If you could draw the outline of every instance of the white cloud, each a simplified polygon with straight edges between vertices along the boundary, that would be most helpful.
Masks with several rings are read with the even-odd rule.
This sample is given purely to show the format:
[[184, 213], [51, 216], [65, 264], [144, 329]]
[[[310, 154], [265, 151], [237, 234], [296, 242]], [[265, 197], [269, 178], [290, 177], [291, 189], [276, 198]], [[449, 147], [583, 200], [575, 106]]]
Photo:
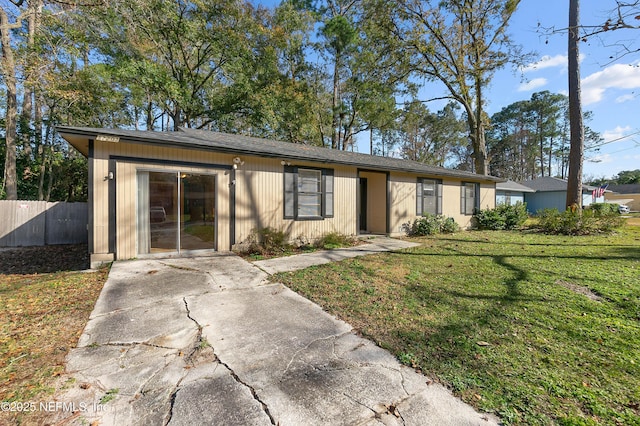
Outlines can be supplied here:
[[610, 154], [606, 153], [602, 154], [598, 154], [588, 158], [586, 158], [586, 161], [596, 163], [606, 164], [607, 163], [611, 163], [615, 160], [614, 159]]
[[[557, 54], [559, 55], [552, 56], [546, 55], [541, 57], [541, 59], [536, 62], [530, 64], [521, 68], [521, 70], [523, 73], [535, 71], [548, 68], [552, 68], [559, 67], [566, 68], [568, 63], [568, 59], [567, 55]], [[580, 54], [579, 59], [581, 63], [584, 60], [585, 56], [584, 54]]]
[[549, 81], [545, 78], [536, 78], [524, 83], [521, 83], [517, 90], [517, 91], [521, 92], [526, 91], [530, 91], [540, 87], [545, 86], [548, 82]]
[[522, 72], [528, 72], [542, 69], [546, 68], [566, 66], [567, 64], [567, 55], [559, 55], [551, 56], [545, 55], [538, 61], [528, 65], [522, 68]]
[[622, 127], [618, 126], [613, 129], [609, 130], [605, 130], [602, 135], [604, 142], [609, 142], [613, 140], [618, 139], [622, 137], [633, 129], [629, 126]]
[[632, 94], [627, 94], [617, 97], [615, 100], [616, 103], [622, 103], [633, 100], [636, 97]]
[[583, 79], [581, 83], [582, 99], [584, 105], [596, 103], [602, 100], [607, 89], [629, 89], [640, 88], [640, 67], [636, 64], [615, 64], [611, 66], [590, 75]]

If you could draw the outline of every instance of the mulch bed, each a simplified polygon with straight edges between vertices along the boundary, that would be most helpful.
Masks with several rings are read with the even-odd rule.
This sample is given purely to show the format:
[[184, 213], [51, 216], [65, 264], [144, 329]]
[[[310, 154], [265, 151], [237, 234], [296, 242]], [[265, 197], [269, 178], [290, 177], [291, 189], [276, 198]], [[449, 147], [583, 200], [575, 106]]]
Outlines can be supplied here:
[[0, 274], [27, 274], [48, 273], [62, 271], [84, 270], [89, 269], [89, 259], [88, 248], [86, 244], [80, 244], [78, 245], [57, 245], [22, 247], [0, 249]]

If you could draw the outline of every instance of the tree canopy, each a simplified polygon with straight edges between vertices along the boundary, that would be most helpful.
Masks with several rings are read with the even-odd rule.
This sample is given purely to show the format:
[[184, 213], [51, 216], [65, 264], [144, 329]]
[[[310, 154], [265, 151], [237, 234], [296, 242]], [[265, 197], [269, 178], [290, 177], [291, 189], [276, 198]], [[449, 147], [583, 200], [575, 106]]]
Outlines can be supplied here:
[[[81, 200], [87, 195], [86, 161], [55, 134], [54, 125], [67, 125], [172, 131], [182, 126], [243, 134], [340, 149], [355, 149], [357, 139], [369, 138], [371, 154], [397, 156], [430, 164], [511, 176], [503, 165], [518, 151], [529, 168], [520, 175], [564, 173], [565, 117], [563, 96], [544, 92], [490, 117], [485, 113], [485, 90], [497, 70], [526, 58], [508, 36], [508, 23], [519, 2], [515, 0], [448, 1], [410, 0], [285, 0], [270, 9], [245, 0], [150, 0], [71, 3], [54, 0], [21, 0], [0, 5], [1, 81], [0, 119], [2, 123], [0, 157], [3, 174], [0, 198], [58, 200]], [[417, 94], [426, 81], [439, 82], [444, 90], [440, 109], [432, 112]], [[526, 126], [528, 135], [514, 133], [518, 125]]]

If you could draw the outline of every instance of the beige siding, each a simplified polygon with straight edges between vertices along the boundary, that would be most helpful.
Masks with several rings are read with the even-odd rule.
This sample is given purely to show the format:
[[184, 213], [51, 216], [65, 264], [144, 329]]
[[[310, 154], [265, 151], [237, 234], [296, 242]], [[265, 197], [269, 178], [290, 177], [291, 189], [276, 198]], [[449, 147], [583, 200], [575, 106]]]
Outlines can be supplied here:
[[108, 182], [105, 178], [108, 174], [108, 155], [127, 157], [131, 159], [118, 161], [116, 171], [116, 259], [129, 259], [137, 256], [136, 210], [137, 206], [137, 170], [167, 172], [177, 172], [211, 174], [216, 175], [216, 224], [217, 230], [216, 245], [219, 250], [228, 251], [230, 247], [230, 213], [229, 196], [230, 174], [229, 170], [215, 169], [215, 167], [181, 166], [144, 162], [145, 158], [203, 164], [218, 164], [231, 166], [233, 156], [208, 152], [121, 143], [96, 143], [94, 165], [95, 169], [94, 178], [95, 195], [94, 200], [94, 222], [95, 234], [94, 253], [108, 253]]
[[[403, 235], [407, 225], [411, 224], [416, 218], [416, 183], [418, 177], [442, 179], [442, 214], [447, 217], [451, 217], [463, 228], [469, 228], [472, 216], [461, 214], [461, 180], [451, 179], [443, 179], [437, 176], [420, 175], [405, 173], [392, 173], [390, 186], [392, 205], [391, 203], [390, 235], [395, 236]], [[495, 208], [495, 183], [482, 183], [480, 187], [480, 208]]]
[[109, 185], [108, 176], [108, 154], [100, 151], [98, 148], [100, 144], [96, 144], [96, 148], [94, 152], [93, 169], [93, 184], [93, 222], [94, 226], [93, 243], [93, 253], [102, 254], [109, 253], [109, 240], [108, 225], [109, 221], [108, 200], [108, 189]]
[[334, 172], [334, 217], [321, 220], [292, 220], [283, 218], [284, 214], [283, 208], [284, 194], [283, 166], [281, 160], [252, 157], [246, 157], [243, 164], [236, 172], [236, 243], [246, 242], [253, 230], [269, 227], [286, 232], [292, 240], [313, 240], [328, 232], [337, 232], [347, 235], [356, 235], [356, 168], [333, 166], [303, 162], [297, 162], [291, 166], [318, 168], [332, 168]]
[[495, 200], [496, 202], [495, 186], [494, 182], [490, 184], [486, 183], [482, 183], [480, 187], [480, 208], [484, 210], [485, 209], [492, 209], [496, 207]]
[[386, 209], [387, 201], [387, 180], [386, 173], [370, 172], [361, 171], [359, 177], [367, 179], [367, 204], [366, 208], [367, 216], [367, 227], [366, 231], [375, 234], [385, 234], [387, 223]]
[[[109, 155], [129, 158], [116, 163], [116, 255], [119, 260], [137, 257], [136, 205], [137, 201], [137, 170], [212, 174], [216, 175], [216, 246], [218, 250], [229, 250], [234, 242], [230, 239], [231, 221], [230, 188], [235, 188], [235, 244], [245, 242], [254, 230], [267, 227], [285, 231], [292, 240], [313, 240], [329, 232], [337, 232], [348, 235], [357, 235], [357, 216], [358, 172], [356, 167], [331, 165], [309, 162], [295, 162], [292, 166], [334, 169], [334, 217], [321, 220], [291, 220], [283, 218], [283, 160], [240, 155], [242, 162], [234, 172], [214, 165], [232, 167], [234, 155], [216, 153], [203, 150], [190, 150], [138, 144], [96, 142], [94, 148], [93, 175], [94, 201], [93, 210], [94, 236], [92, 252], [96, 254], [107, 254], [109, 249], [108, 172]], [[389, 186], [389, 222], [391, 235], [402, 235], [406, 226], [416, 218], [416, 181], [418, 174], [391, 172]], [[360, 172], [360, 176], [368, 179], [368, 232], [385, 233], [387, 222], [386, 212], [387, 192], [386, 173]], [[463, 227], [469, 226], [470, 216], [460, 215], [460, 179], [443, 179], [443, 215], [452, 217]], [[493, 183], [482, 183], [480, 195], [481, 208], [486, 208], [495, 206], [495, 189]], [[164, 160], [167, 164], [157, 164], [144, 159]], [[172, 164], [171, 161], [189, 163], [183, 166]]]
[[[116, 247], [118, 260], [137, 257], [136, 205], [137, 201], [137, 170], [216, 174], [217, 230], [216, 247], [223, 251], [231, 249], [230, 231], [231, 221], [230, 198], [231, 174], [229, 170], [171, 165], [171, 161], [232, 166], [234, 156], [201, 151], [119, 143], [95, 143], [94, 160], [94, 186], [95, 190], [94, 217], [94, 253], [109, 253], [108, 216], [108, 161], [109, 155], [130, 158], [117, 161], [116, 176]], [[321, 220], [295, 221], [283, 219], [283, 167], [281, 160], [242, 156], [242, 162], [235, 171], [236, 211], [235, 243], [244, 242], [254, 229], [269, 227], [287, 232], [292, 240], [313, 240], [328, 232], [338, 232], [348, 235], [356, 235], [356, 169], [352, 167], [330, 166], [302, 161], [292, 165], [320, 168], [334, 168], [334, 217]], [[167, 160], [167, 165], [144, 162], [145, 158]]]
[[406, 233], [406, 227], [416, 219], [416, 207], [417, 203], [416, 196], [416, 189], [417, 175], [408, 174], [392, 173], [390, 177], [390, 198], [391, 202], [390, 211], [390, 235], [402, 235]]

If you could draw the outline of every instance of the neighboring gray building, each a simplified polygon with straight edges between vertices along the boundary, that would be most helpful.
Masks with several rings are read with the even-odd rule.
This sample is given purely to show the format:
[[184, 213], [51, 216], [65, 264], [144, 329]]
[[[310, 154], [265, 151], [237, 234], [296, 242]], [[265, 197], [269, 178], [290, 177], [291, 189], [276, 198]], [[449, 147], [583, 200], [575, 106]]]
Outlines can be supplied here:
[[[531, 193], [525, 193], [525, 200], [527, 204], [527, 209], [530, 214], [535, 214], [537, 211], [545, 209], [556, 209], [563, 212], [566, 208], [567, 181], [565, 180], [553, 177], [542, 177], [532, 180], [521, 182], [521, 184], [535, 191]], [[605, 196], [593, 198], [593, 191], [599, 187], [583, 185], [582, 194], [582, 206], [587, 206], [596, 203], [601, 203], [605, 202]]]
[[518, 202], [523, 203], [525, 202], [525, 193], [534, 193], [535, 190], [521, 184], [509, 180], [505, 182], [500, 182], [496, 184], [496, 205], [504, 204], [511, 205], [517, 204]]

